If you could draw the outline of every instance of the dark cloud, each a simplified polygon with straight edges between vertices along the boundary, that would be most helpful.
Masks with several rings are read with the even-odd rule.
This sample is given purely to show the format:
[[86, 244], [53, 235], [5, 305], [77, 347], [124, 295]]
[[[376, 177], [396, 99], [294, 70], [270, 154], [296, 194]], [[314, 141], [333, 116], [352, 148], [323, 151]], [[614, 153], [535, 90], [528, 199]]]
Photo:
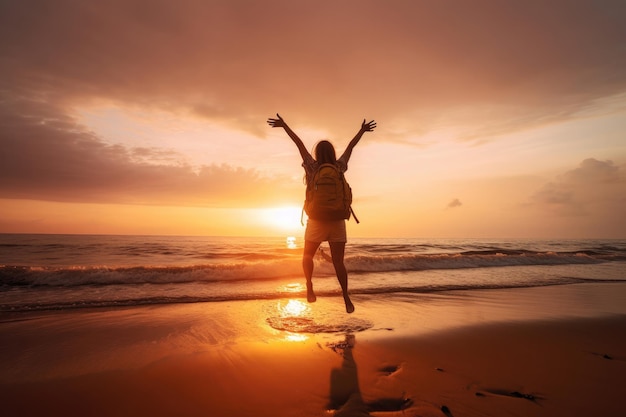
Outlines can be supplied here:
[[449, 124], [473, 125], [476, 131], [468, 131], [468, 136], [504, 131], [539, 122], [558, 120], [593, 105], [594, 100], [626, 91], [626, 55], [624, 51], [626, 5], [619, 1], [524, 1], [513, 5], [496, 0], [467, 2], [403, 1], [382, 2], [373, 0], [312, 2], [274, 1], [65, 1], [27, 1], [3, 2], [0, 11], [1, 60], [6, 89], [45, 93], [59, 101], [75, 103], [98, 97], [153, 106], [186, 108], [212, 120], [263, 135], [263, 119], [280, 110], [314, 127], [330, 127], [334, 133], [351, 134], [343, 128], [348, 118], [373, 117], [393, 123], [395, 128], [416, 134]]
[[447, 208], [454, 208], [462, 206], [463, 203], [457, 198], [454, 198], [453, 200], [448, 203]]
[[195, 168], [177, 161], [175, 153], [158, 149], [142, 148], [127, 148], [123, 146], [107, 144], [93, 133], [86, 130], [61, 112], [54, 113], [54, 109], [31, 102], [4, 101], [0, 107], [3, 123], [3, 151], [0, 157], [0, 195], [4, 198], [48, 200], [52, 201], [213, 206], [237, 206], [275, 204], [296, 192], [297, 185], [285, 178], [266, 178], [253, 169], [236, 168], [226, 164], [206, 166]]
[[609, 220], [614, 221], [620, 221], [626, 211], [626, 174], [624, 168], [616, 165], [611, 161], [599, 161], [592, 158], [584, 160], [577, 168], [569, 171], [559, 177], [554, 181], [546, 184], [531, 197], [531, 204], [535, 207], [546, 210], [557, 215], [574, 216], [584, 216], [589, 215], [601, 217], [611, 212], [615, 217]]

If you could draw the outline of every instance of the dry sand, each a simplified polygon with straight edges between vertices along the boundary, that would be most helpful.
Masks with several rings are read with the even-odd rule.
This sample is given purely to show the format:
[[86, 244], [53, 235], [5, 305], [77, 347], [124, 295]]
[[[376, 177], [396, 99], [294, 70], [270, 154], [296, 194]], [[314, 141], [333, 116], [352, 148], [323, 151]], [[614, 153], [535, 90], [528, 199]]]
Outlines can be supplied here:
[[622, 416], [626, 377], [626, 284], [604, 284], [509, 290], [498, 290], [399, 297], [382, 302], [373, 298], [354, 297], [357, 310], [354, 316], [340, 315], [341, 299], [321, 299], [312, 307], [327, 320], [337, 313], [337, 320], [372, 324], [364, 332], [324, 334], [291, 333], [273, 329], [266, 323], [277, 301], [235, 302], [11, 315], [4, 315], [0, 324], [0, 403], [6, 416], [332, 416], [567, 416]]

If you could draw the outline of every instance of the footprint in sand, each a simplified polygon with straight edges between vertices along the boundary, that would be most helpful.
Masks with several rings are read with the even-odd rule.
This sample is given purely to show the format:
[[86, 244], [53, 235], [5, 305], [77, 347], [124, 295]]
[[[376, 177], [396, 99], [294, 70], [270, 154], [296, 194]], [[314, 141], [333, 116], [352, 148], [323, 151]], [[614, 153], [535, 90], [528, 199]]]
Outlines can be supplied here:
[[388, 365], [390, 366], [385, 366], [379, 369], [379, 372], [385, 375], [385, 376], [389, 376], [399, 371], [402, 368], [398, 365]]
[[387, 412], [402, 411], [413, 405], [413, 400], [409, 398], [384, 398], [368, 402], [366, 404], [368, 411], [373, 412]]
[[623, 360], [625, 359], [616, 357], [607, 353], [591, 352], [587, 352], [595, 356], [601, 357], [602, 358], [608, 360], [625, 361]]
[[[484, 391], [491, 394], [499, 396], [503, 396], [507, 397], [525, 399], [536, 403], [544, 398], [532, 393], [525, 393], [518, 391], [512, 391], [504, 389], [486, 389], [482, 391]], [[481, 392], [476, 392], [475, 396], [483, 397], [486, 395]]]
[[[331, 389], [328, 408], [338, 415], [352, 415], [367, 416], [374, 412], [395, 412], [404, 410], [412, 406], [414, 400], [404, 397], [387, 397], [365, 402], [361, 393], [357, 372], [357, 365], [352, 352], [356, 344], [356, 338], [354, 334], [345, 334], [345, 340], [326, 344], [329, 348], [343, 357], [342, 367], [331, 370], [330, 381]], [[386, 365], [377, 370], [386, 376], [391, 375], [402, 368], [398, 365]]]

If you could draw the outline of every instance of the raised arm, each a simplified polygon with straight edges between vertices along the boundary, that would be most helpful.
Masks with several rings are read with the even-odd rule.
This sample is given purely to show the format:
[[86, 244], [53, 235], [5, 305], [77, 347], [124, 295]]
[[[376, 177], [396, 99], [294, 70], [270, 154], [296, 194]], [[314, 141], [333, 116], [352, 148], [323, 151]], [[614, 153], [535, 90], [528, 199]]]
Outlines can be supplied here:
[[268, 118], [267, 122], [270, 126], [274, 128], [278, 127], [282, 127], [288, 135], [293, 141], [296, 145], [303, 159], [304, 160], [310, 155], [308, 151], [300, 138], [295, 134], [278, 113], [276, 113], [277, 118]]
[[368, 122], [364, 119], [360, 129], [353, 139], [350, 142], [344, 152], [340, 158], [344, 160], [347, 165], [353, 149], [357, 144], [360, 140], [362, 136], [365, 132], [372, 132], [376, 127], [376, 122], [373, 120]]

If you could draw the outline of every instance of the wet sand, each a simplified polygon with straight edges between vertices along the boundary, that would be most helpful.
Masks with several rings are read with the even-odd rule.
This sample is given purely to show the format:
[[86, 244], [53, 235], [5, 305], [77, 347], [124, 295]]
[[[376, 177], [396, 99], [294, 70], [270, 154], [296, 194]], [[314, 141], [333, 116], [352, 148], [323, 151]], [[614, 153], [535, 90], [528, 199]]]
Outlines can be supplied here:
[[[0, 323], [0, 402], [7, 415], [16, 416], [336, 416], [558, 416], [621, 415], [626, 374], [626, 284], [591, 284], [527, 289], [460, 292], [425, 295], [404, 294], [382, 300], [355, 295], [356, 313], [346, 316], [339, 297], [321, 298], [313, 306], [295, 299], [288, 309], [286, 302], [256, 301], [157, 306], [106, 310], [83, 310], [2, 315]], [[287, 315], [289, 325], [335, 324], [344, 331], [333, 333], [292, 332], [271, 328], [267, 319]], [[308, 316], [293, 306], [310, 310]]]

